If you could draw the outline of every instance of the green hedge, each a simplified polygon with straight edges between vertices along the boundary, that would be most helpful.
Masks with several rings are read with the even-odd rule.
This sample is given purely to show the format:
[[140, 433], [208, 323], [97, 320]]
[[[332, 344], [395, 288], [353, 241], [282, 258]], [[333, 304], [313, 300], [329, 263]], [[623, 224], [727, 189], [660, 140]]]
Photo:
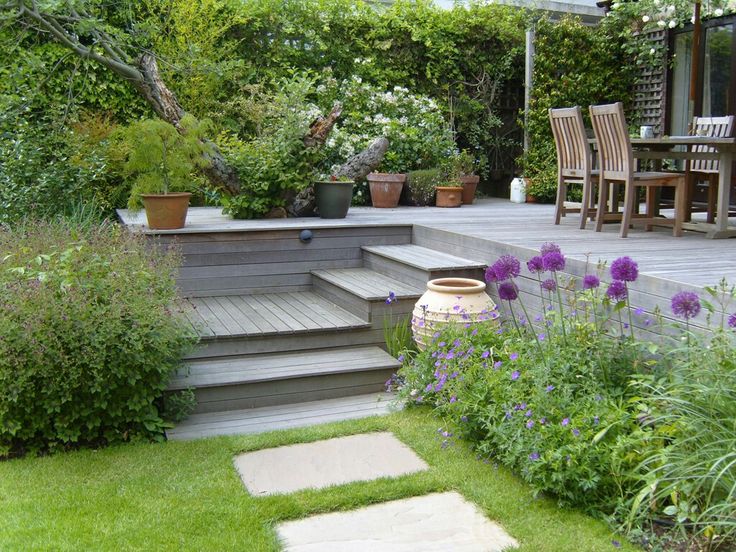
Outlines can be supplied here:
[[147, 247], [143, 240], [115, 227], [104, 225], [81, 231], [65, 223], [32, 223], [0, 233], [0, 391], [0, 456], [31, 451], [41, 451], [82, 444], [98, 444], [130, 439], [136, 436], [159, 438], [165, 427], [156, 404], [186, 349], [193, 343], [192, 329], [176, 309], [174, 276], [178, 261], [177, 255]]
[[556, 180], [557, 176], [556, 153], [548, 116], [548, 109], [580, 105], [587, 125], [590, 129], [588, 110], [589, 105], [622, 101], [628, 107], [632, 99], [630, 86], [633, 81], [630, 62], [622, 48], [620, 40], [605, 27], [591, 27], [583, 25], [578, 19], [566, 18], [558, 22], [542, 19], [537, 24], [536, 30], [533, 87], [526, 129], [529, 135], [530, 146], [522, 161], [525, 176], [532, 180], [532, 186], [526, 191], [542, 201], [554, 201], [557, 187]]

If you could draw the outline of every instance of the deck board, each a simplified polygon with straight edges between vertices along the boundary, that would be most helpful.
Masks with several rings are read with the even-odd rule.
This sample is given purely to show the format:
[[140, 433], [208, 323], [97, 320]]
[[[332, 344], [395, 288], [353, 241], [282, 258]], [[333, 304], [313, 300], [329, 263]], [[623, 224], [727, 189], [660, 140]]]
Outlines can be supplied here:
[[204, 297], [188, 299], [193, 307], [189, 313], [189, 320], [199, 331], [202, 338], [269, 335], [281, 333], [288, 334], [370, 327], [368, 322], [313, 292], [295, 292], [293, 293]]

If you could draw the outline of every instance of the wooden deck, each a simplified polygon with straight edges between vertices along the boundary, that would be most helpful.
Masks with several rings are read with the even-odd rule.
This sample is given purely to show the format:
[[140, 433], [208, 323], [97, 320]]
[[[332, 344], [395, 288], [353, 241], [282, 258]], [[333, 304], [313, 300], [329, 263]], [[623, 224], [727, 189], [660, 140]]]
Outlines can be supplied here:
[[[736, 283], [736, 240], [710, 240], [700, 233], [688, 232], [681, 238], [672, 237], [670, 228], [658, 228], [648, 233], [637, 227], [631, 230], [627, 239], [618, 238], [619, 224], [608, 224], [601, 233], [594, 232], [590, 223], [588, 230], [579, 230], [577, 215], [567, 216], [558, 227], [553, 224], [554, 209], [552, 205], [514, 204], [502, 199], [484, 199], [457, 209], [400, 207], [395, 209], [351, 208], [346, 219], [328, 220], [308, 218], [247, 221], [235, 221], [222, 216], [218, 208], [191, 208], [186, 228], [179, 231], [161, 231], [156, 233], [196, 234], [200, 233], [334, 228], [412, 225], [415, 236], [424, 229], [436, 229], [462, 237], [478, 238], [511, 251], [526, 251], [531, 255], [542, 243], [550, 241], [558, 243], [569, 258], [589, 262], [593, 265], [600, 261], [610, 262], [621, 255], [629, 255], [637, 261], [642, 274], [696, 287], [713, 284], [723, 277]], [[143, 213], [133, 214], [120, 210], [121, 217], [126, 224], [146, 232]], [[447, 252], [467, 257], [466, 253], [457, 249]], [[494, 259], [481, 259], [489, 262]]]

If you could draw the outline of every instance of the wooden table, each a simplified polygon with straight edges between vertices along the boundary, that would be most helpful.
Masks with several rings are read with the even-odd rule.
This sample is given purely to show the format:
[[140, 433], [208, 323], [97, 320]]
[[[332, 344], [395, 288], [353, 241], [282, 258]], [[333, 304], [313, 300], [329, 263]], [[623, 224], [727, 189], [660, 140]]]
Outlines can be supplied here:
[[[707, 238], [721, 238], [736, 237], [736, 227], [728, 225], [728, 219], [731, 184], [732, 165], [736, 151], [736, 138], [720, 138], [693, 136], [663, 136], [665, 137], [645, 139], [632, 138], [631, 142], [635, 157], [643, 159], [717, 159], [719, 163], [719, 184], [715, 223], [711, 224], [704, 222], [690, 222], [683, 225], [686, 229], [705, 232]], [[675, 146], [699, 146], [709, 146], [716, 151], [704, 152], [696, 152], [687, 147], [687, 151], [671, 151]]]

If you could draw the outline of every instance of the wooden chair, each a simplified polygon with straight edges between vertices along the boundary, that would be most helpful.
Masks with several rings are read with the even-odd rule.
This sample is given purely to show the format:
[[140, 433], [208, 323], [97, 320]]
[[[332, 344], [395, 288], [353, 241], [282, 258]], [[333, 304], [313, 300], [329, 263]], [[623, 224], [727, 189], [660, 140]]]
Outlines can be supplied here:
[[[549, 109], [549, 116], [556, 147], [558, 166], [558, 184], [555, 214], [555, 224], [560, 224], [561, 217], [566, 216], [567, 212], [581, 212], [580, 228], [584, 229], [586, 225], [592, 205], [593, 197], [592, 187], [594, 179], [597, 179], [597, 171], [592, 171], [592, 158], [580, 107], [576, 106], [569, 108]], [[567, 188], [568, 184], [582, 184], [582, 201], [579, 208], [571, 206], [567, 201]]]
[[[644, 222], [646, 231], [650, 231], [654, 223], [658, 225], [673, 224], [673, 235], [677, 237], [681, 236], [685, 210], [686, 192], [685, 174], [679, 173], [653, 172], [636, 172], [632, 149], [622, 103], [590, 106], [591, 121], [598, 145], [600, 171], [598, 209], [596, 220], [596, 231], [601, 231], [604, 220], [621, 219], [620, 237], [627, 237], [628, 230], [634, 218]], [[656, 187], [675, 187], [675, 213], [674, 220], [655, 217]], [[606, 212], [608, 188], [610, 182], [622, 182], [625, 187], [624, 207], [622, 214]], [[644, 187], [646, 191], [646, 212], [643, 216], [633, 215], [637, 202], [637, 187]]]
[[[685, 220], [689, 220], [692, 211], [691, 203], [696, 181], [708, 182], [707, 199], [707, 223], [713, 223], [715, 219], [718, 186], [719, 160], [689, 160], [688, 193], [688, 209], [685, 215]], [[694, 117], [691, 129], [691, 134], [700, 136], [717, 137], [732, 137], [734, 128], [734, 115], [719, 117]], [[705, 152], [715, 152], [714, 148], [700, 145], [692, 147], [692, 151]]]

